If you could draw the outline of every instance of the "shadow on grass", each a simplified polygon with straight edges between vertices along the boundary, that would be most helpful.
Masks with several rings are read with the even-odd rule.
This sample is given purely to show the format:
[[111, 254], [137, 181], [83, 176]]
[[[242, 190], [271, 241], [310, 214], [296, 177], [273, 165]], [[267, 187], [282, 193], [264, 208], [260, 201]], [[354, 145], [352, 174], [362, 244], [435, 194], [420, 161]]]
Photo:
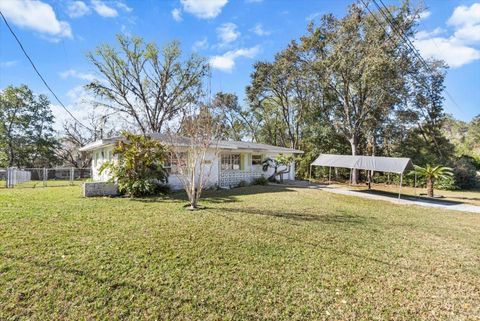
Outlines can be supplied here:
[[284, 219], [296, 221], [319, 222], [326, 223], [346, 223], [361, 224], [366, 222], [366, 218], [358, 216], [352, 215], [323, 214], [317, 215], [305, 213], [293, 212], [277, 211], [273, 210], [250, 208], [233, 208], [217, 207], [215, 208], [211, 208], [211, 210], [216, 211], [220, 211], [224, 213], [228, 213], [230, 215], [240, 214], [255, 215], [271, 217]]
[[[283, 238], [289, 241], [295, 242], [312, 247], [313, 248], [331, 252], [343, 256], [355, 258], [364, 261], [368, 261], [376, 263], [396, 269], [418, 273], [422, 275], [431, 273], [428, 271], [402, 264], [394, 263], [371, 256], [359, 254], [354, 252], [344, 250], [340, 250], [332, 246], [326, 246], [325, 244], [313, 242], [273, 230], [267, 227], [267, 225], [263, 226], [252, 224], [235, 218], [233, 214], [224, 214], [210, 209], [209, 211], [213, 214], [220, 216], [228, 220], [248, 228], [257, 230], [266, 234]], [[346, 220], [334, 217], [325, 218], [326, 221], [335, 222], [339, 221], [343, 222]], [[361, 222], [353, 222], [357, 224]], [[348, 220], [348, 217], [344, 218]]]
[[[459, 205], [464, 203], [457, 201], [447, 200], [417, 196], [418, 197], [407, 195], [401, 195], [401, 199], [410, 201], [421, 202], [431, 204], [437, 204], [447, 206]], [[387, 191], [375, 190], [374, 189], [370, 190], [366, 189], [367, 190], [353, 190], [360, 193], [389, 197], [393, 199], [398, 199], [398, 193], [391, 192]]]
[[[87, 271], [76, 268], [63, 265], [59, 265], [52, 262], [45, 262], [29, 257], [16, 256], [4, 253], [0, 253], [0, 256], [12, 260], [33, 266], [34, 266], [42, 270], [47, 270], [54, 274], [59, 272], [71, 275], [78, 279], [88, 279], [95, 282], [97, 284], [108, 287], [109, 291], [105, 292], [108, 296], [112, 296], [114, 291], [123, 288], [128, 289], [137, 293], [142, 293], [162, 299], [170, 299], [170, 297], [166, 297], [167, 294], [159, 289], [157, 284], [153, 283], [150, 286], [143, 283], [139, 283], [131, 282], [119, 279], [118, 280], [111, 278], [103, 278], [95, 274], [95, 271]], [[169, 311], [172, 314], [168, 316], [175, 318], [179, 313], [172, 304]], [[217, 307], [211, 302], [202, 301], [202, 305], [208, 306], [207, 308], [215, 310]]]
[[[212, 204], [216, 204], [240, 202], [239, 196], [253, 195], [258, 194], [266, 193], [289, 192], [294, 192], [292, 186], [284, 185], [269, 185], [265, 186], [255, 185], [250, 186], [229, 189], [209, 190], [205, 190], [200, 201], [204, 205], [209, 203]], [[174, 202], [188, 202], [188, 197], [184, 191], [176, 191], [166, 195], [137, 198], [131, 199], [134, 201], [147, 203], [162, 202], [160, 201], [170, 200]]]

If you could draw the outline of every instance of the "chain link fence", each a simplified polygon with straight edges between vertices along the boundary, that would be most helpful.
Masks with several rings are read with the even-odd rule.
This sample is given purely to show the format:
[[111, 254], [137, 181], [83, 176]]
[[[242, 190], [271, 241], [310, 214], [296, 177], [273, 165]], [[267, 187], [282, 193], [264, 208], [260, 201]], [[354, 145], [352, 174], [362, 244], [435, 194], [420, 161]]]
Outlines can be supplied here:
[[66, 167], [58, 168], [12, 168], [0, 168], [0, 188], [32, 188], [43, 187], [66, 186], [79, 185], [91, 177], [91, 169], [65, 168]]

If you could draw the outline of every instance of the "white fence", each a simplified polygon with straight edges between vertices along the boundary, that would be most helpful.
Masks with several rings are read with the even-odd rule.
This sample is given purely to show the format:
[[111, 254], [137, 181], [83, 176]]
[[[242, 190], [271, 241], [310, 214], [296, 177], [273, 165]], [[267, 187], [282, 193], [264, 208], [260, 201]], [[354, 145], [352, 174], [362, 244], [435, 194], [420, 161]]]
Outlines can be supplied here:
[[33, 188], [37, 187], [58, 186], [64, 186], [73, 185], [77, 182], [91, 177], [90, 169], [64, 168], [13, 168], [0, 169], [0, 180], [5, 180], [5, 188], [24, 187], [28, 187]]
[[14, 168], [8, 168], [6, 171], [6, 187], [9, 188], [13, 188], [15, 185], [30, 181], [32, 176], [30, 171], [23, 170]]

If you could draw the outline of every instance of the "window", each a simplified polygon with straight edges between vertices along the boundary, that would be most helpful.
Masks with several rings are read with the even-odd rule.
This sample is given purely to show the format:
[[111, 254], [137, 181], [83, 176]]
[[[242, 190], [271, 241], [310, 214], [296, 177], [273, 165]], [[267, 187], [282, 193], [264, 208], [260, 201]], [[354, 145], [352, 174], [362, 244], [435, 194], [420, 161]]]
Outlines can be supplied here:
[[241, 159], [240, 154], [223, 154], [221, 157], [221, 169], [224, 170], [239, 170], [241, 169], [240, 162]]
[[179, 173], [178, 165], [180, 162], [180, 166], [185, 170], [187, 165], [186, 160], [187, 162], [187, 153], [178, 153], [180, 154], [176, 155], [171, 154], [167, 159], [164, 164], [164, 168], [166, 169], [169, 174], [174, 174]]
[[262, 155], [252, 155], [252, 165], [262, 165]]

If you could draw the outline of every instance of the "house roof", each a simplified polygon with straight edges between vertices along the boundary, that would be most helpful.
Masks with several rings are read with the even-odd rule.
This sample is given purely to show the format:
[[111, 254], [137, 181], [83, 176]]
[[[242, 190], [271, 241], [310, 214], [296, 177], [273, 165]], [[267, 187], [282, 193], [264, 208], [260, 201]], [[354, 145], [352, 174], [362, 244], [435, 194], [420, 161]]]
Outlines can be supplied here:
[[[303, 151], [295, 149], [275, 146], [266, 144], [237, 141], [228, 141], [220, 140], [217, 145], [219, 149], [235, 151], [251, 151], [260, 153], [265, 152], [282, 154], [280, 153], [299, 154], [303, 154]], [[170, 136], [166, 134], [154, 133], [149, 136], [166, 144], [178, 146], [188, 146], [190, 141], [189, 138], [182, 136]], [[81, 151], [89, 151], [113, 145], [122, 139], [122, 137], [110, 137], [112, 138], [103, 139], [86, 145], [79, 149]]]
[[408, 169], [413, 169], [413, 165], [410, 158], [381, 157], [379, 156], [362, 156], [342, 155], [322, 154], [310, 165], [315, 166], [321, 166], [336, 167], [377, 171], [381, 172], [404, 173]]

